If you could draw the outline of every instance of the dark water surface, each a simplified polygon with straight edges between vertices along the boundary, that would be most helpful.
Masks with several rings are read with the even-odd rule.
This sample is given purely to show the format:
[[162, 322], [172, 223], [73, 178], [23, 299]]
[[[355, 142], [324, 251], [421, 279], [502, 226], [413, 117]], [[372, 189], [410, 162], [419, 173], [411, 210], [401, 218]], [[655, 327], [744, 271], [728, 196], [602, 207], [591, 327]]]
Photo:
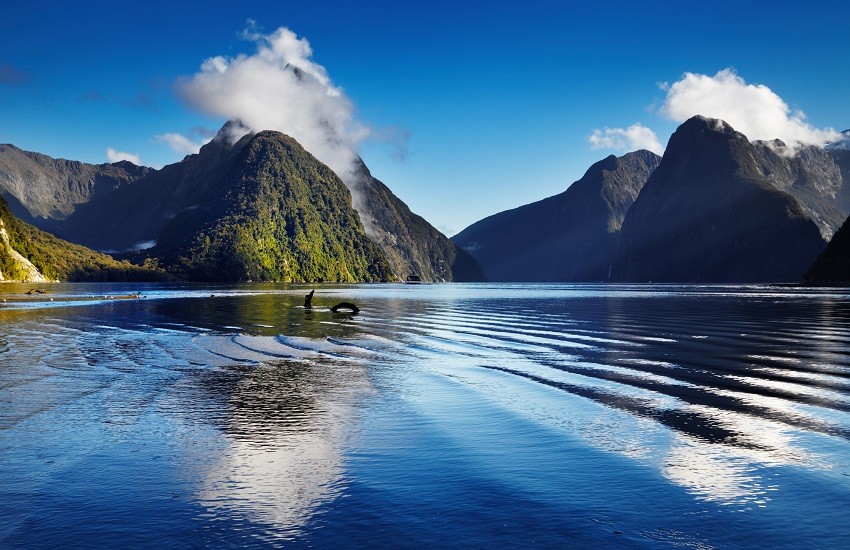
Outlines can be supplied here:
[[[57, 285], [36, 300], [21, 293], [31, 287], [4, 285], [0, 291], [0, 415], [0, 547], [522, 547], [847, 548], [850, 535], [850, 291], [753, 287], [542, 285], [395, 285], [318, 287], [312, 312], [300, 307], [307, 287], [255, 285], [237, 287]], [[326, 308], [343, 299], [362, 306], [360, 316], [335, 315]]]

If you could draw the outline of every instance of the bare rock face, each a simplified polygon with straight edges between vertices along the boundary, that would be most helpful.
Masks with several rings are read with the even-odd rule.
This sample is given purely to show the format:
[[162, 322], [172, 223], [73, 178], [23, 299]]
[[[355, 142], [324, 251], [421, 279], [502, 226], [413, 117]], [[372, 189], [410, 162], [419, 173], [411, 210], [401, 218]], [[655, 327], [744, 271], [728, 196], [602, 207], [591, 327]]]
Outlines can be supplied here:
[[80, 206], [95, 198], [104, 198], [126, 184], [150, 173], [150, 168], [137, 166], [127, 161], [110, 164], [95, 165], [74, 161], [52, 158], [42, 154], [24, 151], [10, 144], [0, 144], [0, 192], [8, 201], [15, 215], [29, 221], [41, 219], [40, 225], [51, 225], [51, 221], [65, 220]]
[[[683, 123], [671, 137], [663, 159], [642, 190], [625, 217], [616, 274], [620, 280], [635, 282], [767, 282], [800, 280], [804, 271], [825, 247], [826, 242], [807, 208], [787, 190], [765, 177], [764, 151], [723, 121], [696, 116]], [[789, 168], [777, 162], [775, 170]]]
[[409, 207], [395, 195], [385, 184], [373, 177], [361, 160], [353, 192], [354, 202], [369, 236], [379, 245], [386, 256], [396, 277], [403, 280], [410, 276], [418, 276], [424, 281], [440, 281], [473, 282], [486, 280], [481, 267], [471, 255], [449, 239], [422, 217], [410, 211]]
[[823, 237], [828, 241], [839, 228], [850, 211], [850, 183], [846, 184], [834, 155], [827, 150], [816, 146], [807, 146], [792, 152], [780, 139], [769, 142], [757, 141], [753, 143], [757, 161], [763, 177], [779, 189], [787, 192], [795, 197], [811, 219], [817, 224]]
[[641, 150], [618, 157], [612, 155], [592, 165], [582, 178], [557, 195], [485, 218], [468, 227], [453, 237], [453, 241], [473, 255], [480, 263], [489, 279], [497, 281], [603, 281], [608, 279], [618, 250], [622, 222], [628, 209], [661, 159], [652, 152]]
[[[841, 228], [837, 231], [827, 247], [805, 274], [806, 282], [814, 284], [838, 284], [845, 285], [850, 282], [850, 222], [845, 220]], [[845, 130], [842, 134], [842, 138], [825, 148], [836, 163], [842, 175], [843, 181], [850, 184], [850, 130]]]

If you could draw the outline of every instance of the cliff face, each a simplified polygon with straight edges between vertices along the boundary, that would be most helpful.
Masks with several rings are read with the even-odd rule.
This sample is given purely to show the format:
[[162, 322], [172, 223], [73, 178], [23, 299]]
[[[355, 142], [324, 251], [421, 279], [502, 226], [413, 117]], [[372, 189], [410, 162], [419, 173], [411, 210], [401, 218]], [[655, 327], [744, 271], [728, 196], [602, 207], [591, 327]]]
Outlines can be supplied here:
[[152, 169], [138, 166], [126, 161], [110, 164], [95, 165], [61, 159], [55, 159], [42, 154], [24, 151], [10, 144], [0, 144], [0, 194], [7, 199], [14, 214], [26, 221], [37, 220], [44, 224], [68, 218], [80, 206], [95, 198], [105, 198], [124, 185], [148, 174]]
[[421, 217], [411, 212], [408, 206], [391, 192], [387, 186], [373, 177], [366, 166], [361, 161], [354, 191], [355, 205], [365, 226], [367, 233], [380, 247], [386, 256], [396, 277], [403, 280], [412, 275], [417, 275], [425, 281], [445, 281], [470, 282], [486, 280], [483, 271], [476, 260]]
[[611, 156], [592, 165], [581, 179], [575, 182], [561, 194], [488, 217], [470, 226], [452, 238], [454, 242], [472, 254], [480, 263], [489, 279], [499, 281], [602, 281], [608, 279], [618, 251], [621, 227], [625, 214], [660, 161], [660, 157], [648, 151], [638, 151], [618, 157]]
[[772, 142], [753, 142], [755, 156], [762, 177], [777, 188], [790, 194], [796, 198], [805, 212], [818, 226], [824, 239], [828, 241], [838, 229], [850, 212], [850, 183], [846, 184], [839, 165], [834, 154], [820, 147], [808, 146], [792, 152], [779, 139]]
[[797, 281], [826, 244], [817, 225], [797, 199], [766, 179], [757, 149], [747, 138], [722, 121], [697, 116], [683, 123], [671, 137], [665, 155], [625, 217], [616, 274], [620, 280], [639, 282], [748, 282]]

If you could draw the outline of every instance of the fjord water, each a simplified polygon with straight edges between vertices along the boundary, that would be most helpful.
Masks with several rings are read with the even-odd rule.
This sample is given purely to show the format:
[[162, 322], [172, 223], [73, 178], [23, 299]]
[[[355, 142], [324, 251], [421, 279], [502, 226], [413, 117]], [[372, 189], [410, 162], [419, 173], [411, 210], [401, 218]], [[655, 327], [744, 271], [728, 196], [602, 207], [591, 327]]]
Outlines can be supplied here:
[[[524, 546], [732, 548], [736, 547], [845, 547], [850, 523], [850, 293], [843, 290], [749, 287], [452, 284], [335, 286], [317, 287], [313, 311], [300, 307], [308, 287], [253, 285], [230, 287], [83, 285], [56, 285], [37, 301], [23, 295], [24, 286], [4, 285], [0, 340], [0, 547], [295, 547]], [[326, 307], [345, 299], [363, 308], [357, 316], [334, 314]]]

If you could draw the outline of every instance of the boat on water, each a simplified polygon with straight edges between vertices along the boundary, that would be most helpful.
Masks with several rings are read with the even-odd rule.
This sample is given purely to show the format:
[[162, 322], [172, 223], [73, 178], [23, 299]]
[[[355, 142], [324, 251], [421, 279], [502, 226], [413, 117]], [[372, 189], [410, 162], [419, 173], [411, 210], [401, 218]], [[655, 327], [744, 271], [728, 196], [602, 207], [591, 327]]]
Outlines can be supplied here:
[[409, 284], [421, 284], [423, 283], [422, 278], [418, 275], [409, 275], [404, 283]]

